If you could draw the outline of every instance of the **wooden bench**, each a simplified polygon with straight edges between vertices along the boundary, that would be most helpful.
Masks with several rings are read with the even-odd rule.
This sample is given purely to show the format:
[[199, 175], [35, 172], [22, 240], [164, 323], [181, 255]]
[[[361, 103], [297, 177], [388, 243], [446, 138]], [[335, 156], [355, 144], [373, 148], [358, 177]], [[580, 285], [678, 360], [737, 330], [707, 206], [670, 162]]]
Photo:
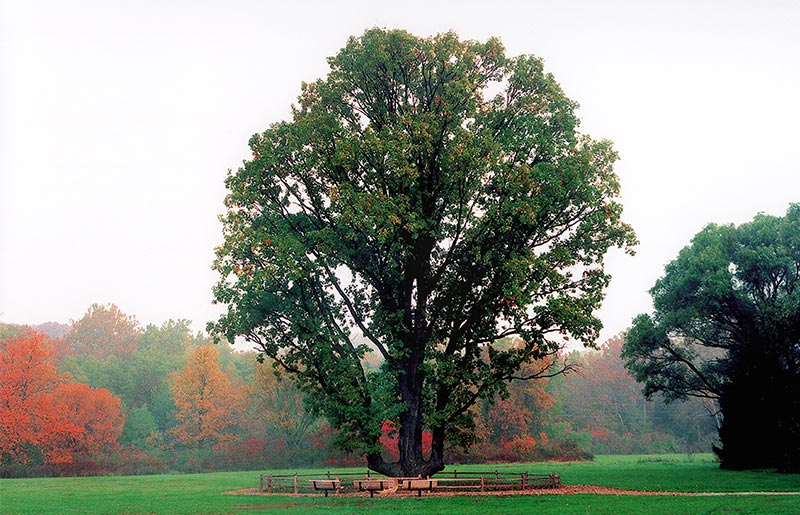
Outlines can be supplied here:
[[402, 483], [401, 489], [405, 490], [416, 491], [419, 497], [423, 490], [431, 491], [438, 486], [438, 480], [434, 479], [404, 479]]
[[308, 480], [314, 490], [324, 491], [325, 497], [327, 497], [329, 491], [337, 491], [341, 488], [340, 479], [326, 479], [322, 480]]
[[358, 479], [353, 482], [358, 491], [368, 491], [370, 494], [370, 498], [374, 496], [375, 491], [380, 491], [393, 488], [397, 485], [397, 481], [393, 479]]

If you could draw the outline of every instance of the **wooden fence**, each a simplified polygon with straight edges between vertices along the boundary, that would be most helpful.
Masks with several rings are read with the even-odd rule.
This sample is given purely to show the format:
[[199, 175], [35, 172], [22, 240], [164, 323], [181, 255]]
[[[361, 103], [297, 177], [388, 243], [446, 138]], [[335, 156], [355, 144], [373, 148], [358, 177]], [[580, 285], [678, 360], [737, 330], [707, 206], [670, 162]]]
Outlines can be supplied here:
[[489, 491], [501, 491], [558, 488], [562, 485], [559, 473], [542, 474], [518, 473], [500, 472], [496, 470], [492, 472], [459, 472], [455, 470], [451, 472], [443, 472], [436, 475], [438, 482], [437, 489], [444, 490], [468, 490], [484, 492]]
[[545, 474], [515, 473], [496, 471], [460, 471], [454, 470], [437, 473], [434, 478], [424, 480], [425, 488], [420, 487], [422, 478], [388, 478], [372, 475], [369, 470], [364, 474], [356, 472], [347, 473], [303, 474], [260, 474], [260, 490], [269, 493], [290, 493], [297, 494], [323, 491], [349, 492], [363, 491], [363, 480], [392, 480], [399, 491], [413, 491], [419, 495], [424, 491], [476, 491], [480, 492], [559, 488], [561, 484], [560, 473]]

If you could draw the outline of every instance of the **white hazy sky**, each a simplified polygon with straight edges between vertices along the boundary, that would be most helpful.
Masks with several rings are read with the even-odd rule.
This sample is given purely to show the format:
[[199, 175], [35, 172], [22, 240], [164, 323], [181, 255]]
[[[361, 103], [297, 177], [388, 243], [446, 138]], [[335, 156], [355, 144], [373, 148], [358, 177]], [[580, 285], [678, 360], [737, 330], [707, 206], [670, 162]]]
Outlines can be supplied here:
[[759, 212], [782, 215], [790, 202], [800, 202], [799, 132], [800, 103], [800, 1], [502, 1], [313, 1], [185, 0], [87, 1], [0, 0], [0, 322], [21, 323], [79, 320], [91, 303], [114, 303], [143, 323], [160, 323], [171, 318], [189, 318], [199, 330], [220, 311], [211, 302], [213, 248], [220, 243], [225, 174], [248, 157], [247, 139], [287, 116], [303, 82], [326, 75], [326, 58], [339, 50], [348, 38], [374, 26], [405, 29], [422, 37], [452, 29], [468, 40], [500, 36], [510, 55], [531, 53], [541, 57], [569, 96], [581, 104], [582, 132], [613, 141], [622, 158], [616, 169], [622, 181], [625, 219], [634, 226], [641, 241], [634, 258], [614, 253], [606, 266], [614, 276], [601, 316], [606, 326], [603, 339], [625, 329], [634, 315], [650, 309], [648, 289], [692, 236], [708, 223], [743, 223]]

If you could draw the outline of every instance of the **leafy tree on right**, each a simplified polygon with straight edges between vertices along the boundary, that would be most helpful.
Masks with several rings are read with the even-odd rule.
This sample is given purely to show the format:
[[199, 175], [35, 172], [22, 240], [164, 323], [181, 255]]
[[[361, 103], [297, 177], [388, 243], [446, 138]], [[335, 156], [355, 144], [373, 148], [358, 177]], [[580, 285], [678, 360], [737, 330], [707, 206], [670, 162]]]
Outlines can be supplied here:
[[626, 337], [623, 354], [627, 367], [644, 386], [644, 393], [649, 396], [660, 391], [669, 400], [697, 397], [717, 400], [720, 411], [720, 448], [714, 447], [724, 469], [775, 468], [782, 471], [800, 471], [800, 204], [792, 204], [783, 218], [759, 213], [751, 222], [740, 225], [708, 225], [666, 266], [665, 273], [650, 291], [654, 306], [654, 315], [638, 315]]

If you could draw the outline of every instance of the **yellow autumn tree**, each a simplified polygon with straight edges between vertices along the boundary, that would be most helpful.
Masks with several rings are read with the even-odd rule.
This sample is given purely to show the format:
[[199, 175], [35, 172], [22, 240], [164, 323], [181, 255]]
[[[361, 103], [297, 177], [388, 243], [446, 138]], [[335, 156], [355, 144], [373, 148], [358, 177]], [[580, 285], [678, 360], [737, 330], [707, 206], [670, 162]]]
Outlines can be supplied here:
[[178, 444], [199, 448], [210, 448], [220, 442], [230, 439], [229, 431], [235, 423], [235, 414], [240, 403], [240, 395], [233, 387], [230, 378], [220, 367], [219, 350], [213, 345], [207, 344], [194, 349], [186, 366], [172, 375], [171, 385], [175, 398], [175, 403], [178, 410], [177, 417], [178, 425], [170, 431]]

